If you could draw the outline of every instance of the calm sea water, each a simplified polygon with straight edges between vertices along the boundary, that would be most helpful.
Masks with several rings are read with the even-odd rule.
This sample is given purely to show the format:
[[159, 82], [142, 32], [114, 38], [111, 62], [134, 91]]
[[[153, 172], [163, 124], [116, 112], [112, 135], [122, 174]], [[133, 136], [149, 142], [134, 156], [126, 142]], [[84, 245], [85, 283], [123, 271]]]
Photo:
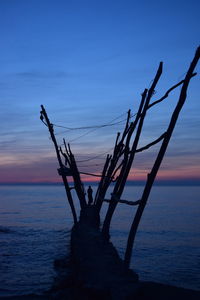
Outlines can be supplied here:
[[[40, 294], [51, 288], [56, 276], [54, 265], [54, 260], [64, 258], [69, 252], [70, 229], [72, 225], [71, 213], [65, 197], [64, 188], [56, 185], [48, 186], [4, 186], [0, 185], [0, 294], [8, 296], [35, 293]], [[138, 273], [141, 280], [154, 281], [199, 290], [200, 286], [200, 241], [199, 237], [200, 229], [200, 198], [200, 187], [168, 187], [155, 186], [153, 190], [140, 225], [134, 248], [131, 267]], [[113, 219], [111, 230], [112, 240], [118, 250], [121, 257], [123, 257], [128, 233], [135, 210], [135, 208], [123, 204], [119, 204]], [[128, 186], [123, 196], [124, 199], [136, 200], [140, 197], [141, 187]], [[105, 213], [107, 206], [106, 202], [103, 207], [102, 218]]]

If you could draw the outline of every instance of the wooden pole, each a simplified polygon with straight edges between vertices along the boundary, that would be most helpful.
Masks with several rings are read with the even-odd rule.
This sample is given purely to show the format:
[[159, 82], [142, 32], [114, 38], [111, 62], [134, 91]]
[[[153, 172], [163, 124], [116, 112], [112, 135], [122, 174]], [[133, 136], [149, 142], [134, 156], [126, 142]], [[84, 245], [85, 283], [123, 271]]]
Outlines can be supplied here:
[[119, 167], [120, 166], [117, 167], [118, 162], [124, 151], [124, 140], [126, 137], [129, 131], [130, 126], [129, 123], [131, 115], [131, 111], [129, 109], [127, 113], [127, 118], [125, 126], [124, 131], [120, 140], [119, 142], [120, 134], [118, 131], [117, 135], [116, 140], [112, 156], [108, 156], [105, 163], [102, 174], [102, 179], [99, 184], [95, 198], [95, 201], [98, 212], [100, 212], [102, 204], [102, 200], [105, 196], [108, 188], [113, 180], [115, 173]]
[[74, 184], [77, 195], [79, 199], [81, 209], [84, 209], [87, 205], [85, 197], [84, 187], [82, 182], [81, 180], [80, 173], [77, 166], [75, 158], [72, 152], [69, 144], [68, 143], [68, 148], [69, 158], [71, 166], [71, 170], [74, 181]]
[[[60, 154], [56, 139], [54, 133], [53, 125], [51, 124], [45, 109], [43, 105], [41, 105], [41, 118], [42, 122], [44, 118], [45, 122], [45, 125], [48, 127], [55, 149], [59, 165], [62, 171], [63, 168], [63, 165]], [[65, 188], [65, 189], [69, 204], [70, 205], [74, 221], [74, 223], [77, 223], [77, 217], [71, 193], [66, 176], [63, 174], [62, 173], [62, 178]]]
[[[112, 201], [110, 203], [106, 215], [103, 225], [102, 231], [105, 237], [105, 238], [109, 239], [109, 232], [111, 220], [114, 212], [118, 203], [115, 196], [120, 199], [124, 189], [128, 175], [130, 171], [135, 155], [139, 140], [142, 130], [143, 125], [147, 110], [148, 110], [149, 103], [162, 73], [163, 62], [160, 62], [159, 66], [152, 84], [147, 94], [146, 88], [142, 96], [141, 101], [134, 125], [134, 129], [130, 130], [129, 135], [127, 138], [125, 150], [127, 153], [126, 158], [117, 182], [116, 183], [113, 193]], [[139, 122], [135, 138], [130, 153], [129, 157], [128, 154], [129, 142], [133, 132], [138, 122]]]
[[197, 64], [200, 57], [200, 47], [198, 47], [197, 50], [185, 77], [181, 90], [178, 102], [175, 108], [170, 121], [168, 128], [166, 132], [161, 146], [159, 152], [152, 169], [148, 176], [141, 200], [140, 202], [134, 219], [129, 233], [127, 244], [124, 263], [126, 267], [129, 267], [131, 258], [133, 245], [135, 238], [137, 230], [139, 224], [145, 207], [152, 187], [156, 176], [164, 156], [171, 137], [181, 110], [185, 102], [187, 95], [187, 90], [191, 79], [194, 75], [193, 72]]

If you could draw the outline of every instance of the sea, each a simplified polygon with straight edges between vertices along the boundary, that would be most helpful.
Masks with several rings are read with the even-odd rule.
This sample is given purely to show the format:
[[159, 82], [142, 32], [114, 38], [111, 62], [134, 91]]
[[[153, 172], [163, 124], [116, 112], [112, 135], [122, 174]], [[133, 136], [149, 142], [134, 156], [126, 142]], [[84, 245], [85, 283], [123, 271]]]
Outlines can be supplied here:
[[[70, 231], [73, 225], [71, 211], [66, 199], [65, 191], [63, 185], [0, 185], [0, 296], [8, 296], [34, 294], [40, 295], [51, 289], [58, 275], [56, 262], [69, 258], [70, 244]], [[140, 280], [157, 282], [200, 291], [200, 186], [154, 186], [140, 224], [138, 230], [132, 255], [131, 267], [139, 276]], [[118, 204], [111, 225], [111, 240], [117, 249], [123, 259], [125, 251], [128, 234], [135, 212], [137, 208], [124, 204]], [[128, 185], [125, 190], [122, 199], [137, 200], [141, 197], [142, 186], [134, 186]], [[108, 204], [104, 202], [101, 217], [102, 221], [105, 215]], [[79, 212], [79, 205], [74, 190], [72, 190], [76, 208]], [[94, 192], [97, 186], [92, 186]], [[110, 189], [107, 196], [109, 198]]]

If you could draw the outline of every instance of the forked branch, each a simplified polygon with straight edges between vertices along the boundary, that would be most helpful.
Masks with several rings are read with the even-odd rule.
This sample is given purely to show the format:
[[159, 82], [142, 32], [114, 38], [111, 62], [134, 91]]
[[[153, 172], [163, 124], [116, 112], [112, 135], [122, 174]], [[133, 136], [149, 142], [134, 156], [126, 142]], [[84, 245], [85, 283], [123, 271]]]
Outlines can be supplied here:
[[136, 153], [141, 152], [148, 149], [152, 146], [158, 143], [165, 137], [166, 133], [167, 132], [164, 133], [157, 139], [143, 147], [137, 149], [136, 152]]
[[[161, 102], [169, 96], [170, 92], [177, 88], [179, 86], [183, 84], [185, 80], [185, 79], [181, 81], [173, 86], [166, 92], [164, 96], [150, 104], [149, 103], [148, 109], [157, 104]], [[195, 76], [197, 73], [193, 73], [195, 74], [191, 74], [191, 78]]]

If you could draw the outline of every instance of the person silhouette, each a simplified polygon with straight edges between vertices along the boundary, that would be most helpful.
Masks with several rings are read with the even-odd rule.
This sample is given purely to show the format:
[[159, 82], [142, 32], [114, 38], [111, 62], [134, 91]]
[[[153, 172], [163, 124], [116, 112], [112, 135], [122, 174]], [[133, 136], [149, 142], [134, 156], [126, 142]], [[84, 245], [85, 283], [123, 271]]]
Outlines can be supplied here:
[[93, 190], [92, 190], [91, 186], [89, 186], [87, 191], [88, 197], [88, 205], [91, 205], [93, 202], [93, 196], [92, 193], [93, 195]]

